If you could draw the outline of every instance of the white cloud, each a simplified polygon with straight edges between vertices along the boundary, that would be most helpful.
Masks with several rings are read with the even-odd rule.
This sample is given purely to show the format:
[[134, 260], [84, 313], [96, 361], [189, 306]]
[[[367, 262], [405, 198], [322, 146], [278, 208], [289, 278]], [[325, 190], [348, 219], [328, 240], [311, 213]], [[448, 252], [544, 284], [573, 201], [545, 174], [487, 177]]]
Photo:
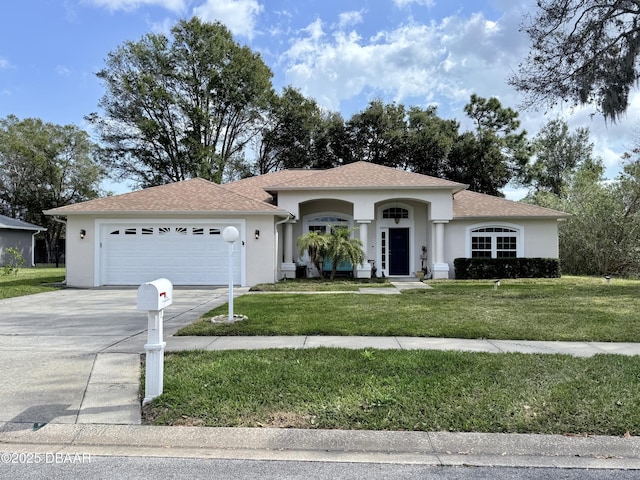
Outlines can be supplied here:
[[58, 65], [57, 64], [56, 69], [57, 74], [61, 76], [68, 77], [72, 74], [72, 70], [62, 65]]
[[519, 33], [515, 27], [487, 19], [480, 13], [467, 18], [451, 17], [428, 24], [411, 23], [378, 33], [365, 40], [354, 31], [348, 32], [338, 25], [330, 28], [328, 33], [320, 18], [300, 31], [283, 57], [287, 81], [316, 99], [327, 108], [339, 109], [340, 103], [367, 91], [401, 102], [420, 100], [424, 103], [443, 101], [455, 104], [466, 103], [473, 92], [486, 96], [502, 96], [511, 91], [504, 79], [519, 57], [513, 53], [525, 43], [512, 37]]
[[393, 0], [393, 2], [397, 7], [402, 8], [412, 4], [415, 4], [423, 6], [431, 7], [435, 5], [435, 0]]
[[358, 11], [353, 11], [340, 13], [339, 17], [338, 28], [342, 29], [351, 26], [359, 24], [363, 22], [363, 10]]
[[10, 68], [11, 65], [9, 61], [6, 59], [2, 57], [0, 57], [0, 70], [6, 69]]
[[250, 40], [255, 35], [256, 23], [257, 18], [264, 7], [256, 0], [208, 0], [203, 4], [193, 9], [193, 14], [207, 22], [218, 21], [226, 25], [233, 34], [247, 36]]
[[131, 11], [135, 10], [143, 6], [157, 6], [176, 12], [182, 12], [186, 7], [187, 0], [83, 0], [87, 3], [97, 6], [106, 8], [112, 11], [120, 10]]

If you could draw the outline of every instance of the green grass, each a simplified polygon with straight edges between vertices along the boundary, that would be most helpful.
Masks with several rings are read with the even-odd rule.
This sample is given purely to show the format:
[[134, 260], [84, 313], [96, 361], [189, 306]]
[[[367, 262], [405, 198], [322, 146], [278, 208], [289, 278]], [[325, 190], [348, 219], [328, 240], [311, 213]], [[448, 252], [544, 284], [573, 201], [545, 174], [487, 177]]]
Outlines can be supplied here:
[[312, 335], [421, 336], [463, 338], [586, 341], [640, 342], [640, 281], [615, 280], [607, 287], [603, 279], [569, 277], [560, 279], [536, 280], [504, 280], [498, 289], [494, 290], [492, 281], [452, 281], [432, 282], [433, 289], [408, 291], [398, 295], [327, 294], [317, 295], [291, 293], [246, 295], [235, 300], [234, 312], [249, 316], [248, 320], [229, 325], [210, 323], [210, 317], [227, 313], [228, 306], [224, 305], [206, 314], [199, 320], [181, 330], [178, 335]]
[[388, 278], [368, 279], [347, 279], [337, 278], [333, 281], [326, 279], [300, 279], [281, 281], [277, 283], [267, 284], [260, 284], [251, 288], [250, 291], [274, 292], [293, 292], [302, 291], [306, 292], [321, 291], [352, 291], [357, 292], [359, 288], [374, 287], [376, 288], [393, 287]]
[[41, 268], [23, 268], [19, 270], [17, 274], [3, 275], [0, 272], [0, 299], [29, 295], [54, 290], [58, 288], [52, 284], [61, 282], [65, 280], [65, 268]]
[[321, 349], [295, 350], [273, 350], [260, 351], [186, 352], [167, 354], [165, 359], [164, 393], [144, 408], [145, 422], [159, 425], [256, 426], [339, 429], [500, 432], [563, 434], [640, 435], [640, 357], [601, 355], [586, 359], [560, 355], [494, 354], [459, 352]]

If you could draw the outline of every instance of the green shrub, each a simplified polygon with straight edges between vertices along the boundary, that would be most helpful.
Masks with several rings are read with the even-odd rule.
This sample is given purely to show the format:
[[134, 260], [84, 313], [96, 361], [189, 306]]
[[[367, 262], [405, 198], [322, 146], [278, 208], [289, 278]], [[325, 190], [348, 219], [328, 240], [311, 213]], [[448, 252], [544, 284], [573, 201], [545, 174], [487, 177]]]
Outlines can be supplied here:
[[560, 267], [558, 259], [550, 258], [501, 258], [497, 259], [487, 258], [458, 258], [454, 260], [455, 278], [460, 279], [518, 278], [556, 278], [560, 277]]
[[24, 267], [25, 261], [21, 253], [16, 247], [10, 247], [5, 250], [6, 263], [7, 262], [3, 268], [3, 275], [8, 275], [12, 274], [17, 275], [20, 268]]

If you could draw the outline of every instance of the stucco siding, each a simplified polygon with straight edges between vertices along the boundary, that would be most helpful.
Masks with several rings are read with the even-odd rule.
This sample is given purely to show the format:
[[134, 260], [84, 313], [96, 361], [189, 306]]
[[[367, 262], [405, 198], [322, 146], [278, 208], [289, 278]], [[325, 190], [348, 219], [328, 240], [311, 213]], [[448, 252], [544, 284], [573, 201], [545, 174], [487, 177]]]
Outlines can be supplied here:
[[6, 265], [9, 259], [5, 252], [7, 248], [16, 248], [21, 254], [25, 261], [24, 267], [33, 267], [33, 235], [34, 231], [18, 230], [2, 230], [0, 230], [0, 266]]
[[521, 240], [523, 248], [523, 257], [532, 258], [536, 257], [549, 258], [559, 258], [558, 235], [558, 223], [556, 219], [542, 220], [523, 220], [515, 219], [493, 220], [489, 219], [475, 220], [455, 220], [448, 223], [445, 227], [445, 259], [450, 267], [450, 278], [454, 275], [453, 262], [455, 258], [468, 257], [469, 239], [468, 227], [480, 225], [508, 225], [520, 227], [523, 234]]

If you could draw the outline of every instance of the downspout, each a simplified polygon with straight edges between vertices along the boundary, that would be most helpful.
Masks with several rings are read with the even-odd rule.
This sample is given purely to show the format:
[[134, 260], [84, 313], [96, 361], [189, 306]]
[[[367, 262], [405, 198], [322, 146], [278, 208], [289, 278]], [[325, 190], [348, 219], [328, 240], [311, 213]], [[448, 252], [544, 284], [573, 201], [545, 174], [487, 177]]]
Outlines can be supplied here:
[[36, 230], [32, 235], [31, 255], [31, 268], [35, 267], [35, 237], [39, 232], [40, 234], [41, 230]]
[[276, 266], [276, 269], [274, 269], [274, 283], [278, 282], [278, 268], [279, 263], [278, 256], [279, 236], [278, 233], [278, 226], [283, 224], [291, 219], [296, 217], [290, 213], [288, 213], [286, 218], [280, 221], [279, 221], [274, 224], [274, 235], [275, 239], [274, 252], [274, 266]]

